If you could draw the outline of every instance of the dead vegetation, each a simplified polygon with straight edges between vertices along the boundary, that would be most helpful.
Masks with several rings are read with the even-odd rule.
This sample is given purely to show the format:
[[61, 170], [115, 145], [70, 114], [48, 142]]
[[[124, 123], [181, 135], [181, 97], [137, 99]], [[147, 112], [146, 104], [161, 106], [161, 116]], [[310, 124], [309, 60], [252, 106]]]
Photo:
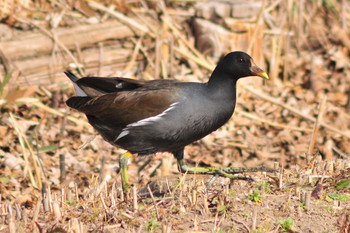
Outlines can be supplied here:
[[[11, 232], [33, 231], [38, 232], [142, 232], [147, 231], [184, 232], [350, 232], [349, 180], [350, 130], [350, 3], [344, 0], [289, 1], [215, 1], [211, 2], [191, 1], [41, 1], [5, 0], [0, 7], [0, 72], [1, 76], [0, 85], [0, 231]], [[135, 157], [128, 169], [134, 185], [133, 194], [127, 201], [120, 191], [119, 177], [115, 172], [120, 150], [107, 145], [99, 136], [92, 140], [94, 132], [82, 115], [67, 108], [63, 102], [74, 93], [63, 73], [65, 69], [76, 69], [81, 75], [122, 76], [146, 79], [169, 78], [187, 81], [206, 81], [214, 65], [223, 54], [240, 49], [251, 54], [257, 64], [267, 70], [272, 80], [265, 82], [252, 78], [240, 80], [237, 107], [233, 118], [221, 129], [188, 147], [186, 158], [193, 166], [200, 165], [247, 167], [262, 165], [280, 168], [281, 174], [253, 174], [254, 182], [218, 179], [211, 188], [206, 187], [208, 177], [179, 175], [172, 157], [164, 153], [148, 157]], [[146, 188], [151, 188], [152, 198]]]

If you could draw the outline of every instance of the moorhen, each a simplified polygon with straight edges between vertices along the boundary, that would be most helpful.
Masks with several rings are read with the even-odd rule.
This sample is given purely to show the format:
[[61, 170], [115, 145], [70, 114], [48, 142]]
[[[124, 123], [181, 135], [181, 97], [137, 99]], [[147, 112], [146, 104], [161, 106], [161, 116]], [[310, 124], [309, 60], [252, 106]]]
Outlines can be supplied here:
[[177, 160], [179, 171], [183, 173], [195, 174], [206, 174], [234, 178], [233, 174], [250, 171], [260, 171], [265, 169], [205, 167], [188, 167], [184, 162], [184, 147], [193, 142], [200, 139], [216, 130], [227, 122], [233, 114], [236, 103], [236, 83], [238, 79], [250, 76], [259, 76], [265, 79], [269, 79], [268, 75], [262, 69], [255, 65], [252, 59], [247, 53], [237, 51], [229, 53], [219, 61], [215, 69], [206, 83], [188, 82], [183, 82], [172, 80], [158, 80], [146, 81], [115, 77], [111, 78], [103, 77], [90, 77], [78, 78], [70, 71], [64, 72], [73, 83], [77, 96], [69, 98], [66, 102], [68, 106], [85, 114], [89, 122], [102, 136], [105, 140], [113, 145], [129, 151], [119, 156], [123, 192], [128, 194], [129, 188], [127, 170], [128, 159], [132, 154], [145, 155], [161, 152], [171, 152]]

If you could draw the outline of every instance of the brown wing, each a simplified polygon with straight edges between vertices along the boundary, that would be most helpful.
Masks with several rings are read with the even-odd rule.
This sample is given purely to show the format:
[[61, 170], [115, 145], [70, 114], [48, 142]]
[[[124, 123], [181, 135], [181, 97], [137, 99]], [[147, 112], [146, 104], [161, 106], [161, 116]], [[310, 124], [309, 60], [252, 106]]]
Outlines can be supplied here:
[[143, 119], [157, 115], [166, 110], [172, 104], [179, 100], [179, 94], [173, 89], [164, 88], [164, 89], [155, 90], [125, 91], [114, 93], [106, 94], [96, 97], [72, 97], [67, 101], [67, 105], [84, 113], [95, 117], [107, 125], [113, 125], [121, 127], [121, 126], [133, 123]]

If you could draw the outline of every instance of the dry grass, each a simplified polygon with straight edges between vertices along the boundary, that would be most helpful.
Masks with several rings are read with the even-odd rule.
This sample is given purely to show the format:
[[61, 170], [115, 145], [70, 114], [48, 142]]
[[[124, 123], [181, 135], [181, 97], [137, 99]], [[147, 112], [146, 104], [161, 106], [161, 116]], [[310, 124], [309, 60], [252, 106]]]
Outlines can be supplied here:
[[[6, 25], [1, 24], [0, 43], [1, 74], [0, 87], [0, 168], [0, 231], [15, 232], [33, 231], [38, 232], [141, 232], [145, 231], [172, 232], [283, 232], [346, 232], [350, 229], [349, 210], [349, 186], [350, 122], [350, 39], [350, 6], [348, 1], [325, 0], [321, 1], [257, 1], [250, 10], [239, 4], [221, 6], [218, 2], [213, 5], [215, 12], [207, 9], [211, 4], [192, 1], [83, 1], [79, 3], [55, 1], [6, 1], [0, 8], [0, 17]], [[69, 67], [83, 74], [135, 77], [144, 79], [171, 78], [186, 81], [205, 81], [220, 56], [232, 50], [242, 50], [250, 53], [258, 65], [266, 68], [272, 80], [263, 83], [253, 78], [240, 80], [237, 109], [233, 118], [221, 129], [186, 148], [186, 160], [191, 164], [246, 167], [262, 165], [270, 167], [281, 166], [281, 174], [254, 174], [255, 182], [219, 180], [210, 189], [206, 188], [207, 178], [185, 175], [180, 177], [171, 156], [159, 153], [152, 157], [135, 157], [130, 165], [130, 172], [135, 188], [127, 201], [120, 191], [119, 178], [114, 171], [121, 151], [106, 144], [99, 136], [92, 140], [93, 131], [82, 115], [65, 108], [64, 100], [74, 93], [62, 71]], [[118, 28], [114, 36], [111, 32], [100, 40], [93, 40], [103, 33], [95, 23], [109, 31]], [[70, 28], [81, 29], [72, 42]], [[43, 46], [37, 52], [29, 49], [40, 41]], [[143, 194], [151, 189], [152, 197], [137, 194], [141, 189]], [[89, 39], [89, 27], [94, 28], [95, 35]], [[288, 217], [292, 219], [294, 228], [284, 230], [290, 223]], [[235, 17], [227, 13], [230, 6]], [[147, 185], [152, 178], [158, 182]], [[166, 193], [160, 199], [156, 193]]]

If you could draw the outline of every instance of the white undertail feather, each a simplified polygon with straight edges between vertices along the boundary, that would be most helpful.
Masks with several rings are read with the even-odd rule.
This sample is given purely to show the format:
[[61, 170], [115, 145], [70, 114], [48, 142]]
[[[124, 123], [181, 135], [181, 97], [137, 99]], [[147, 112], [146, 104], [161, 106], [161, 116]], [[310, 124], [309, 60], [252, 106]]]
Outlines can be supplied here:
[[84, 89], [82, 89], [75, 83], [73, 83], [74, 88], [76, 93], [76, 95], [81, 97], [88, 96], [83, 90]]

